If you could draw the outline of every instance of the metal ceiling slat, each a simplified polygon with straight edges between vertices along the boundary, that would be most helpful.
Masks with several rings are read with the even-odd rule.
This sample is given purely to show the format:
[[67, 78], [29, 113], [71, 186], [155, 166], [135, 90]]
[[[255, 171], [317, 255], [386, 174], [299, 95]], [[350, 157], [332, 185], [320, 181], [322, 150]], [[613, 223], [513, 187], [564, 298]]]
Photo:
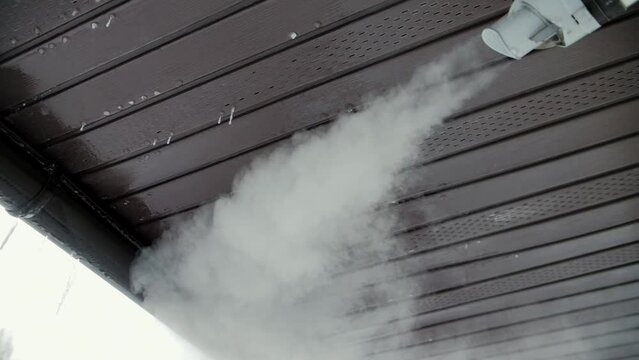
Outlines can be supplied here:
[[[170, 152], [163, 149], [149, 153], [98, 171], [79, 176], [80, 181], [90, 188], [94, 190], [97, 197], [103, 200], [115, 200], [139, 193], [190, 174], [188, 167], [191, 162], [205, 159], [208, 155], [200, 149], [191, 148], [191, 144], [187, 141], [177, 143], [176, 147], [172, 147]], [[208, 184], [212, 194], [226, 194], [230, 192], [235, 174], [258, 158], [264, 156], [276, 146], [264, 150], [256, 150], [206, 168], [201, 171], [206, 172], [205, 178], [211, 180]], [[171, 160], [175, 156], [185, 159], [180, 164]], [[187, 173], [178, 173], [173, 176], [175, 171], [187, 170]], [[170, 162], [173, 166], [164, 166]], [[108, 183], [104, 179], [109, 179]]]
[[[549, 277], [566, 275], [560, 273], [575, 271], [575, 268], [567, 268], [563, 266], [564, 262], [570, 263], [575, 261], [565, 259], [565, 254], [570, 254], [573, 256], [583, 255], [585, 251], [575, 251], [565, 248], [566, 244], [558, 246], [545, 248], [522, 253], [518, 259], [511, 258], [511, 264], [507, 264], [509, 259], [501, 259], [490, 261], [487, 263], [475, 263], [473, 267], [466, 269], [466, 273], [457, 273], [452, 276], [445, 274], [448, 270], [432, 273], [427, 277], [416, 278], [413, 282], [420, 282], [421, 286], [413, 286], [411, 291], [418, 299], [424, 296], [413, 293], [419, 291], [440, 291], [450, 288], [457, 288], [461, 285], [467, 288], [473, 288], [473, 285], [466, 285], [465, 281], [471, 282], [477, 280], [482, 280], [478, 288], [484, 287], [490, 291], [495, 291], [495, 288], [500, 288], [499, 283], [505, 282], [507, 288], [517, 282], [519, 286], [534, 286], [539, 285], [535, 280], [539, 281], [539, 279], [529, 279], [535, 277], [535, 272], [540, 273], [545, 279], [541, 280], [541, 284], [552, 279], [547, 279]], [[388, 304], [378, 303], [373, 305], [373, 315], [369, 316], [366, 312], [361, 314], [365, 324], [369, 319], [380, 319], [375, 315], [378, 307], [382, 307], [384, 312], [388, 311], [388, 305], [393, 309], [400, 309], [409, 305], [403, 304], [402, 295], [396, 290], [403, 291], [412, 284], [402, 285], [398, 280], [384, 286], [384, 289], [387, 293], [395, 298]], [[574, 239], [569, 247], [582, 250], [579, 246], [590, 247], [583, 242], [599, 243], [600, 246], [609, 240], [606, 235], [612, 235], [614, 239], [613, 232], [604, 232], [596, 236], [580, 239]], [[468, 275], [477, 271], [485, 273], [494, 272], [491, 276], [500, 275], [495, 272], [501, 269], [507, 272], [518, 272], [517, 274], [503, 278], [481, 279], [481, 274], [473, 277]], [[613, 240], [607, 246], [614, 246], [626, 241], [635, 241], [634, 246], [636, 247], [636, 241], [638, 234], [636, 228], [630, 229], [625, 229], [626, 240], [619, 241]], [[443, 336], [448, 325], [444, 324], [440, 324], [430, 330], [429, 334], [424, 339]], [[465, 331], [473, 328], [474, 324], [482, 324], [482, 326], [498, 326], [487, 319], [480, 321], [476, 321], [471, 319], [469, 324], [458, 327]], [[403, 325], [381, 323], [383, 331], [387, 332], [391, 329], [405, 329], [411, 322], [405, 320]], [[378, 339], [374, 341], [377, 344], [397, 344], [400, 340], [404, 342], [415, 337], [403, 336], [399, 339], [382, 340]], [[523, 266], [536, 266], [535, 270], [524, 270], [523, 267], [512, 266], [518, 261], [526, 262], [525, 258], [532, 260]], [[543, 264], [538, 260], [544, 260], [547, 262], [554, 262], [560, 266], [547, 266], [537, 267]], [[465, 301], [464, 296], [454, 296], [448, 301]], [[605, 299], [609, 300], [611, 299], [608, 295], [603, 296], [599, 295], [599, 301]], [[460, 289], [455, 290], [451, 290], [449, 294], [460, 294]], [[636, 261], [638, 260], [636, 250], [634, 255], [630, 254], [630, 257]], [[435, 280], [441, 285], [445, 284], [436, 288], [432, 285]], [[560, 254], [553, 259], [548, 255], [553, 253]], [[588, 262], [587, 257], [581, 257], [580, 261], [586, 260], [586, 265]], [[513, 282], [512, 279], [516, 277], [523, 278]], [[441, 293], [437, 293], [431, 297], [438, 297]], [[505, 317], [508, 319], [514, 319], [511, 315]], [[409, 346], [407, 342], [401, 346]], [[562, 271], [556, 269], [564, 267]], [[541, 307], [546, 310], [548, 306]], [[596, 250], [596, 246], [590, 250]], [[511, 280], [503, 281], [511, 277]], [[624, 294], [627, 292], [623, 291], [620, 293]], [[545, 255], [548, 258], [542, 259]], [[331, 296], [329, 292], [326, 296]], [[422, 300], [417, 300], [418, 304]], [[571, 300], [570, 304], [575, 303]], [[383, 318], [385, 321], [390, 319]], [[396, 313], [391, 310], [390, 313]], [[598, 255], [602, 255], [601, 251]], [[418, 320], [414, 320], [416, 324]], [[452, 336], [450, 334], [445, 337]], [[591, 263], [590, 266], [595, 265]]]
[[398, 245], [397, 256], [403, 256], [407, 253], [415, 253], [466, 241], [479, 239], [485, 236], [501, 232], [528, 224], [539, 222], [593, 207], [634, 195], [639, 192], [639, 168], [633, 168], [538, 195], [494, 208], [471, 214], [404, 234], [401, 240], [403, 244]]
[[523, 360], [530, 359], [557, 359], [558, 357], [581, 353], [590, 354], [594, 351], [622, 345], [633, 345], [639, 337], [639, 330], [631, 330], [617, 333], [613, 333], [579, 340], [563, 344], [549, 346], [542, 348], [537, 348], [500, 356], [496, 356], [489, 358], [495, 360], [510, 360], [513, 356]]
[[[629, 224], [575, 237], [570, 239], [535, 247], [518, 249], [514, 252], [506, 252], [486, 258], [467, 259], [464, 263], [450, 265], [444, 268], [433, 268], [430, 264], [422, 263], [421, 269], [417, 266], [411, 267], [409, 273], [403, 265], [403, 260], [395, 262], [395, 269], [400, 275], [386, 277], [375, 281], [381, 283], [383, 288], [398, 289], [392, 293], [393, 301], [397, 301], [403, 297], [413, 297], [442, 291], [533, 268], [617, 246], [639, 240], [639, 223], [635, 222]], [[350, 276], [346, 275], [341, 279], [336, 279], [335, 282], [349, 283]], [[359, 270], [358, 274], [367, 274], [365, 270]], [[475, 244], [467, 244], [469, 249]], [[373, 275], [365, 278], [375, 279]], [[376, 273], [370, 270], [368, 274]]]
[[[542, 125], [554, 123], [578, 112], [586, 112], [625, 98], [639, 95], [639, 75], [633, 70], [639, 67], [639, 59], [583, 77], [571, 80], [566, 83], [487, 109], [475, 115], [470, 115], [454, 121], [434, 133], [432, 137], [438, 137], [438, 140], [427, 140], [424, 145], [421, 157], [425, 162], [437, 155], [443, 155], [472, 146], [477, 146], [486, 141], [494, 141], [495, 136], [506, 137]], [[189, 171], [211, 161], [211, 155], [221, 150], [223, 145], [232, 145], [231, 141], [220, 138], [207, 138], [210, 134], [206, 132], [198, 134], [187, 140], [173, 143], [170, 151], [158, 150], [83, 176], [81, 180], [101, 198], [112, 198], [138, 191]], [[216, 193], [228, 193], [232, 178], [224, 183], [222, 173], [228, 172], [227, 168], [238, 169], [247, 164], [261, 152], [252, 152], [232, 159], [214, 167], [209, 176], [211, 180], [210, 185]], [[563, 100], [557, 105], [556, 94], [562, 94], [580, 92], [580, 86], [586, 82], [597, 93], [589, 93], [587, 99]], [[603, 136], [608, 132], [613, 132], [624, 126], [610, 126], [605, 132], [593, 131], [578, 137], [569, 137], [574, 141], [587, 143], [589, 136]], [[230, 138], [241, 144], [246, 133], [233, 132]], [[629, 117], [617, 118], [617, 109], [609, 121], [613, 123], [628, 121]], [[519, 154], [523, 157], [533, 155], [535, 151], [544, 152], [545, 148], [530, 147], [531, 154]], [[560, 155], [563, 144], [553, 144], [554, 155]], [[590, 115], [584, 120], [586, 128], [589, 122], [606, 123], [592, 119], [595, 115]], [[429, 175], [416, 170], [421, 178], [427, 181], [436, 174]], [[445, 144], [443, 138], [436, 135], [442, 131], [449, 133]], [[518, 111], [509, 116], [500, 116], [501, 113]], [[417, 193], [420, 189], [407, 189], [408, 193]], [[524, 141], [532, 136], [512, 141]], [[171, 159], [183, 159], [178, 163]], [[518, 112], [527, 112], [526, 117]], [[520, 110], [521, 106], [526, 106], [526, 110]], [[500, 163], [501, 169], [508, 168]], [[268, 121], [276, 121], [280, 118], [274, 118]], [[519, 117], [520, 123], [513, 123]], [[631, 127], [637, 122], [631, 121]], [[167, 163], [175, 164], [169, 167]], [[126, 178], [120, 175], [127, 174]]]
[[[637, 302], [638, 283], [634, 282], [586, 292], [574, 294], [537, 303], [533, 298], [526, 306], [501, 306], [492, 311], [480, 313], [472, 313], [468, 316], [461, 316], [446, 322], [428, 322], [423, 314], [412, 318], [408, 317], [398, 324], [392, 322], [360, 331], [357, 336], [376, 344], [379, 353], [386, 349], [412, 348], [411, 352], [418, 353], [421, 345], [433, 346], [433, 354], [452, 350], [447, 345], [454, 344], [461, 337], [466, 337], [468, 346], [477, 346], [499, 340], [481, 333], [491, 329], [496, 337], [509, 335], [499, 333], [508, 326], [523, 331], [535, 332], [535, 324], [543, 323], [549, 327], [558, 326], [551, 319], [560, 316], [578, 317], [574, 313], [587, 313], [595, 319], [613, 317], [612, 313], [621, 312], [637, 312], [631, 305]], [[530, 290], [519, 293], [524, 297]], [[513, 332], [512, 337], [521, 336]], [[458, 307], [452, 307], [452, 311], [458, 310]], [[622, 310], [626, 306], [630, 307], [626, 310]], [[413, 336], [406, 337], [407, 333]]]
[[[487, 319], [483, 324], [483, 329], [469, 334], [437, 341], [430, 341], [418, 333], [412, 334], [413, 340], [405, 343], [394, 339], [388, 342], [389, 345], [398, 347], [392, 352], [377, 356], [378, 359], [389, 358], [413, 359], [424, 353], [430, 354], [430, 359], [444, 359], [448, 356], [454, 356], [461, 349], [465, 351], [472, 350], [473, 355], [483, 350], [486, 355], [496, 350], [504, 351], [504, 345], [510, 347], [524, 337], [532, 340], [532, 336], [541, 336], [543, 341], [551, 343], [548, 332], [557, 332], [579, 326], [594, 327], [602, 332], [607, 331], [607, 326], [612, 325], [617, 321], [622, 325], [634, 327], [639, 316], [638, 311], [639, 299], [619, 301], [582, 309], [571, 310], [565, 313], [537, 314], [542, 316], [533, 320], [504, 325], [500, 323], [494, 323]], [[571, 331], [580, 331], [576, 328]]]
[[639, 344], [631, 344], [629, 345], [624, 345], [611, 347], [598, 350], [593, 350], [586, 353], [578, 354], [557, 358], [557, 360], [590, 360], [594, 359], [601, 360], [634, 360], [639, 359]]
[[[557, 187], [580, 181], [634, 165], [639, 162], [639, 136], [634, 136], [619, 141], [589, 149], [578, 153], [516, 171], [423, 197], [396, 205], [392, 211], [397, 211], [401, 216], [399, 229], [409, 229], [447, 220], [455, 217], [519, 198], [526, 197]], [[475, 166], [483, 167], [485, 163], [480, 163]]]
[[[84, 122], [86, 130], [99, 123], [104, 123], [138, 110], [194, 86], [193, 81], [202, 82], [204, 77], [210, 79], [224, 74], [283, 48], [298, 45], [300, 40], [289, 39], [293, 31], [297, 37], [312, 36], [326, 32], [342, 23], [364, 15], [380, 6], [397, 0], [365, 0], [347, 1], [343, 0], [313, 1], [277, 0], [263, 2], [219, 21], [137, 58], [116, 68], [101, 74], [67, 90], [25, 108], [10, 117], [14, 126], [29, 135], [31, 141], [38, 144], [69, 135]], [[84, 99], [81, 106], [76, 106], [79, 98]]]
[[83, 18], [88, 14], [99, 8], [107, 8], [123, 1], [119, 0], [95, 1], [90, 0], [48, 1], [30, 1], [8, 0], [2, 2], [2, 13], [0, 13], [0, 59], [5, 59], [10, 54], [36, 41], [40, 38], [45, 38], [53, 31], [79, 18]]
[[[463, 29], [471, 24], [494, 17], [503, 11], [508, 1], [498, 1], [499, 7], [491, 5], [494, 1], [484, 0], [475, 0], [471, 3], [486, 5], [477, 9], [467, 10], [453, 10], [452, 3], [462, 7], [467, 1], [448, 2], [448, 10], [436, 11], [431, 14], [420, 5], [420, 1], [414, 0], [403, 3], [277, 54], [138, 112], [92, 131], [79, 132], [80, 124], [76, 124], [78, 137], [53, 146], [49, 150], [54, 157], [64, 159], [63, 152], [74, 144], [89, 144], [87, 156], [77, 156], [64, 164], [72, 172], [84, 171], [107, 161], [121, 160], [142, 151], [152, 149], [155, 138], [158, 144], [166, 143], [169, 136], [174, 141], [193, 133], [216, 125], [221, 111], [227, 119], [233, 107], [236, 119], [249, 112], [361, 68]], [[490, 54], [490, 58], [501, 58], [497, 55]], [[157, 131], [163, 131], [159, 137]]]
[[[639, 345], [625, 345], [627, 346], [616, 347], [619, 348], [625, 348], [625, 353], [621, 355], [613, 354], [609, 354], [611, 350], [607, 350], [607, 356], [613, 356], [611, 357], [601, 359], [604, 360], [639, 360]], [[587, 359], [591, 354], [586, 354], [579, 357], [565, 357], [560, 359]], [[632, 354], [631, 356], [630, 351]]]
[[[522, 272], [598, 252], [639, 241], [639, 223], [633, 223], [627, 225], [553, 244], [521, 251], [515, 254], [508, 254], [454, 266], [434, 271], [426, 271], [413, 276], [382, 282], [380, 286], [388, 298], [381, 296], [369, 306], [383, 306], [403, 301], [408, 299], [424, 297], [428, 295], [473, 284], [502, 278], [515, 273]], [[328, 296], [332, 296], [330, 284], [324, 292]], [[338, 279], [334, 284], [341, 284]], [[344, 287], [337, 286], [338, 291]], [[348, 284], [353, 282], [343, 281]]]
[[480, 300], [422, 314], [400, 320], [383, 330], [375, 327], [372, 333], [364, 329], [359, 333], [367, 333], [381, 341], [385, 338], [403, 334], [405, 329], [420, 332], [422, 338], [445, 339], [436, 334], [444, 332], [448, 336], [457, 336], [481, 330], [487, 321], [494, 325], [526, 322], [537, 318], [600, 305], [608, 301], [613, 302], [630, 299], [635, 296], [631, 288], [636, 289], [636, 283], [627, 283], [639, 279], [638, 272], [639, 264], [634, 264], [539, 286], [533, 288]]
[[[636, 242], [628, 245], [594, 254], [553, 264], [476, 284], [414, 299], [411, 303], [413, 317], [417, 318], [420, 314], [461, 305], [501, 295], [512, 293], [546, 284], [568, 279], [637, 262], [639, 258], [639, 246]], [[397, 302], [371, 308], [360, 308], [361, 314], [365, 314], [369, 319], [375, 319], [381, 310], [385, 313], [396, 313], [407, 306], [405, 302]]]
[[[636, 317], [632, 317], [627, 319], [619, 319], [613, 322], [608, 322], [601, 324], [579, 327], [551, 333], [546, 335], [540, 335], [519, 341], [519, 351], [510, 353], [511, 356], [517, 356], [520, 351], [526, 349], [532, 349], [536, 348], [545, 347], [553, 344], [562, 343], [567, 340], [574, 339], [573, 344], [564, 344], [564, 346], [554, 345], [558, 348], [564, 348], [571, 347], [571, 349], [562, 350], [571, 353], [580, 352], [573, 349], [576, 347], [582, 351], [591, 352], [591, 343], [592, 339], [611, 334], [616, 334], [620, 337], [624, 333], [637, 333], [631, 330], [637, 330]], [[504, 353], [508, 354], [512, 349], [507, 348], [511, 344], [504, 344]], [[610, 344], [606, 344], [600, 347], [608, 348]], [[504, 358], [504, 354], [499, 354], [498, 358]], [[554, 355], [547, 358], [556, 359]], [[502, 345], [497, 348], [502, 350]]]
[[565, 342], [569, 340], [584, 340], [583, 346], [588, 349], [588, 339], [595, 336], [601, 336], [610, 333], [617, 333], [623, 331], [639, 329], [639, 323], [637, 323], [639, 316], [634, 315], [623, 318], [606, 321], [594, 324], [590, 324], [578, 327], [574, 327], [545, 334], [537, 335], [507, 343], [495, 344], [487, 348], [477, 349], [473, 350], [473, 356], [485, 356], [498, 355], [502, 356], [514, 352], [513, 350], [522, 350], [548, 346], [549, 345]]
[[[501, 328], [485, 330], [480, 333], [449, 340], [434, 342], [425, 341], [424, 345], [401, 349], [370, 357], [375, 360], [390, 359], [415, 360], [423, 358], [426, 353], [429, 360], [441, 360], [461, 358], [482, 359], [498, 355], [510, 354], [514, 352], [537, 347], [543, 347], [555, 344], [592, 336], [604, 335], [610, 332], [629, 330], [639, 327], [639, 316], [636, 309], [639, 302], [635, 300], [617, 304], [594, 308], [533, 321], [529, 323], [512, 325]], [[635, 310], [629, 307], [635, 305]]]
[[[634, 221], [639, 220], [639, 197], [634, 197], [573, 214], [483, 237], [479, 240], [453, 244], [445, 247], [419, 253], [408, 253], [395, 261], [374, 266], [374, 272], [380, 274], [382, 280], [389, 280], [395, 278], [399, 274], [403, 276], [411, 276], [422, 272], [469, 262], [510, 253], [514, 253], [574, 238]], [[345, 275], [349, 277], [357, 277], [366, 272], [370, 272], [370, 268], [364, 268]]]
[[[179, 1], [167, 0], [146, 1], [142, 0], [131, 0], [107, 12], [67, 31], [50, 41], [53, 46], [43, 46], [20, 55], [0, 65], [0, 73], [4, 80], [4, 86], [0, 90], [0, 110], [26, 101], [25, 94], [32, 97], [44, 92], [103, 67], [107, 64], [113, 65], [151, 48], [158, 46], [185, 31], [219, 19], [247, 5], [255, 2], [255, 0], [183, 0]], [[25, 90], [18, 92], [21, 87]]]

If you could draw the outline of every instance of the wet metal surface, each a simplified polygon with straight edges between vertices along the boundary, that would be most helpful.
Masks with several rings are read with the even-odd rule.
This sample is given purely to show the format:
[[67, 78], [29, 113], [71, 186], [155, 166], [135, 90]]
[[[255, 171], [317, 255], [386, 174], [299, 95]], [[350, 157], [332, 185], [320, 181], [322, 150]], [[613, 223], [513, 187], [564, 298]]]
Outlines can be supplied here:
[[[365, 96], [383, 91], [408, 80], [416, 69], [461, 44], [477, 41], [481, 28], [507, 11], [510, 0], [335, 0], [115, 1], [25, 2], [6, 0], [0, 16], [0, 108], [2, 120], [64, 169], [66, 174], [148, 245], [172, 224], [231, 190], [233, 176], [258, 156], [269, 152], [297, 131], [322, 125], [361, 103]], [[408, 171], [413, 175], [398, 199], [402, 218], [394, 260], [406, 275], [418, 276], [423, 284], [412, 320], [416, 327], [411, 334], [389, 332], [380, 338], [377, 359], [418, 359], [425, 351], [442, 360], [462, 344], [476, 350], [477, 357], [504, 356], [488, 345], [528, 336], [541, 358], [582, 358], [587, 355], [571, 350], [579, 339], [566, 323], [592, 339], [590, 353], [598, 359], [639, 357], [636, 344], [639, 289], [639, 48], [639, 15], [635, 12], [567, 48], [535, 52], [515, 63], [481, 46], [477, 55], [484, 66], [501, 70], [499, 78], [423, 142], [418, 165]], [[553, 332], [562, 343], [536, 336], [540, 331]]]

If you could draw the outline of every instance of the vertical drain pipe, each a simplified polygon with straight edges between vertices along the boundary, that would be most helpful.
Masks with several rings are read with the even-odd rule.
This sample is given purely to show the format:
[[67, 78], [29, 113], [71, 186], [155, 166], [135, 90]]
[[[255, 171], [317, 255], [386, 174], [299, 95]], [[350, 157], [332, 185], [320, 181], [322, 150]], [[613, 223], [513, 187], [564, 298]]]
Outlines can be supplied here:
[[59, 246], [82, 262], [130, 297], [134, 298], [130, 291], [129, 274], [130, 265], [141, 246], [123, 229], [78, 189], [53, 165], [48, 163], [9, 129], [5, 127], [0, 118], [0, 204], [12, 215], [24, 220]]

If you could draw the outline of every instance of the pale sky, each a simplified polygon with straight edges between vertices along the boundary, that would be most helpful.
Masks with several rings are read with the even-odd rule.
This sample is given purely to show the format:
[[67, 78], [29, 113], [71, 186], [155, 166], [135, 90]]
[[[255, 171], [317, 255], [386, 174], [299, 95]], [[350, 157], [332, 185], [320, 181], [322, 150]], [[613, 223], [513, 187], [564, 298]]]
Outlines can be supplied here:
[[[162, 324], [132, 301], [61, 249], [20, 220], [17, 227], [0, 253], [0, 328], [11, 333], [14, 350], [11, 360], [31, 360], [54, 359], [68, 360], [83, 359], [101, 360], [156, 359], [204, 359], [192, 347], [182, 341]], [[0, 244], [16, 221], [0, 207]]]

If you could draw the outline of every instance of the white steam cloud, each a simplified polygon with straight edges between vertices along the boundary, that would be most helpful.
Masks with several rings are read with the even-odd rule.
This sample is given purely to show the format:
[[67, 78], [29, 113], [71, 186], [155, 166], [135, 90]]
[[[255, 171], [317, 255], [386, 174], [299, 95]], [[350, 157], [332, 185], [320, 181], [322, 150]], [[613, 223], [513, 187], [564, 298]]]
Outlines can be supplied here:
[[256, 161], [235, 181], [232, 193], [171, 231], [139, 257], [131, 272], [135, 290], [144, 294], [145, 306], [216, 359], [233, 360], [316, 360], [359, 360], [374, 350], [362, 339], [376, 332], [371, 324], [382, 323], [410, 311], [410, 301], [403, 310], [394, 305], [391, 310], [359, 315], [355, 310], [410, 289], [369, 287], [380, 275], [371, 271], [358, 271], [356, 276], [341, 276], [354, 263], [382, 261], [394, 245], [392, 230], [396, 220], [393, 212], [377, 210], [392, 200], [399, 181], [398, 173], [416, 160], [420, 143], [436, 125], [449, 116], [493, 78], [494, 74], [485, 71], [454, 80], [452, 75], [473, 66], [474, 51], [464, 48], [444, 57], [438, 62], [418, 70], [409, 83], [371, 101], [359, 112], [343, 116], [328, 128], [298, 134], [285, 146]]
[[10, 335], [6, 329], [0, 329], [0, 360], [7, 360], [11, 359], [12, 354], [13, 350], [12, 340]]

